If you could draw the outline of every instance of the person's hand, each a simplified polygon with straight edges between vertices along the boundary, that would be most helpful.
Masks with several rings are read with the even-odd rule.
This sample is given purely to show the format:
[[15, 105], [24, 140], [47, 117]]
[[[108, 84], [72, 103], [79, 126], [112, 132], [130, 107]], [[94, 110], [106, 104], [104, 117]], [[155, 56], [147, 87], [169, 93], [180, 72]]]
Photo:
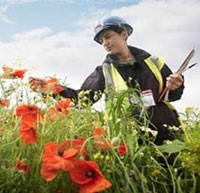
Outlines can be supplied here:
[[47, 81], [44, 79], [32, 77], [29, 77], [29, 84], [31, 89], [36, 92], [42, 91], [42, 87], [43, 88], [47, 85]]
[[181, 86], [183, 82], [183, 77], [179, 74], [173, 73], [175, 74], [172, 74], [168, 77], [167, 78], [166, 87], [170, 90], [175, 90]]

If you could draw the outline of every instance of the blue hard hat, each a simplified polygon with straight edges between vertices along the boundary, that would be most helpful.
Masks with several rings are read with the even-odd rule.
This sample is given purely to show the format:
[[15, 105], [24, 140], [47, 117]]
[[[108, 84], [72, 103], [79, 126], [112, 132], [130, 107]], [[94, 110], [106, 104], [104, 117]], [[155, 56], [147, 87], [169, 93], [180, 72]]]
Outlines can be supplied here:
[[121, 28], [122, 30], [122, 28], [126, 30], [127, 30], [128, 36], [130, 36], [132, 34], [133, 30], [132, 26], [129, 25], [123, 18], [116, 16], [109, 16], [111, 17], [103, 18], [101, 19], [96, 26], [94, 30], [95, 32], [94, 40], [99, 43], [101, 44], [100, 40], [99, 42], [99, 37], [102, 32], [106, 30], [112, 30], [116, 31]]

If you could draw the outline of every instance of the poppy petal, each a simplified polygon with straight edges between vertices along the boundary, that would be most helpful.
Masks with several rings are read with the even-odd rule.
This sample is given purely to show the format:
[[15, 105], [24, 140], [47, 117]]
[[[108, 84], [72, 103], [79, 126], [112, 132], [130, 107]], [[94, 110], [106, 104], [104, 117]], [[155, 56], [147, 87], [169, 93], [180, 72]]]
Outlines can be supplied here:
[[111, 182], [102, 177], [98, 177], [100, 178], [97, 178], [91, 182], [88, 183], [82, 186], [79, 193], [96, 193], [100, 191], [102, 191], [106, 189], [111, 187], [113, 185], [110, 183]]
[[50, 169], [47, 167], [43, 166], [41, 170], [41, 174], [43, 178], [47, 181], [51, 181], [52, 180], [57, 176], [58, 172], [58, 170], [54, 169]]

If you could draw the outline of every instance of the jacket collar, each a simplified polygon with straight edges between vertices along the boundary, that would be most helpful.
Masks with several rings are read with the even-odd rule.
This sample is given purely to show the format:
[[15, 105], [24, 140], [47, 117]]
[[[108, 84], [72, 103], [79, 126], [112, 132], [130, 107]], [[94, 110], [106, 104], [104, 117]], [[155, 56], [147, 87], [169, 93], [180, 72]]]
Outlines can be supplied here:
[[[144, 60], [150, 56], [150, 54], [144, 50], [141, 49], [136, 47], [130, 46], [128, 46], [129, 49], [133, 55], [136, 60], [136, 62], [140, 62]], [[115, 55], [111, 55], [109, 53], [106, 57], [106, 58], [105, 62], [112, 63], [117, 63], [117, 61]]]

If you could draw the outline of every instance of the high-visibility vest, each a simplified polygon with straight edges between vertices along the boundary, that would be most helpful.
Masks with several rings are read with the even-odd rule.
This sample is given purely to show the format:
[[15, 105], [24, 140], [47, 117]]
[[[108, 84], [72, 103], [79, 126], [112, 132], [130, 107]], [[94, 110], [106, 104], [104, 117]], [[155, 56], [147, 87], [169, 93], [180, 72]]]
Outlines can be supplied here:
[[[128, 87], [126, 83], [122, 77], [112, 63], [111, 64], [105, 63], [103, 65], [103, 71], [105, 79], [105, 92], [108, 96], [113, 92], [118, 93], [122, 91], [124, 91], [128, 89]], [[146, 64], [152, 72], [156, 78], [159, 84], [159, 87], [158, 92], [161, 93], [163, 88], [163, 80], [160, 72], [162, 68], [164, 65], [164, 59], [160, 57], [154, 58], [156, 57], [148, 57], [148, 58], [144, 60]]]
[[[125, 91], [129, 88], [128, 87], [126, 83], [122, 77], [112, 63], [111, 64], [105, 63], [103, 65], [103, 72], [105, 79], [105, 92], [107, 99], [108, 108], [110, 108], [109, 101], [109, 95], [111, 95], [114, 91], [114, 93], [118, 93], [124, 91]], [[144, 61], [149, 68], [152, 72], [156, 78], [159, 84], [158, 92], [161, 93], [163, 89], [163, 81], [162, 77], [161, 72], [160, 72], [163, 67], [165, 62], [164, 58], [160, 57], [153, 57], [151, 56], [144, 60]], [[162, 100], [161, 102], [165, 103], [169, 108], [176, 111], [175, 107], [167, 101]], [[125, 103], [126, 109], [130, 104], [130, 102], [128, 98], [125, 98]]]
[[[103, 66], [103, 72], [105, 79], [105, 91], [106, 97], [105, 112], [109, 119], [109, 114], [112, 113], [113, 103], [114, 105], [113, 101], [110, 102], [109, 98], [110, 94], [112, 96], [113, 92], [115, 95], [120, 92], [128, 90], [128, 87], [126, 83], [120, 74], [114, 66], [113, 64], [104, 63]], [[163, 58], [161, 57], [153, 57], [151, 56], [144, 60], [144, 61], [156, 78], [159, 84], [158, 92], [161, 93], [163, 89], [163, 79], [161, 74], [161, 70], [163, 67], [165, 62]], [[122, 105], [124, 109], [128, 109], [130, 106], [130, 97], [124, 97], [123, 105]], [[167, 107], [173, 111], [176, 111], [176, 109], [170, 102], [165, 100], [160, 101], [169, 106]], [[182, 122], [179, 115], [178, 114], [178, 120], [182, 126]], [[111, 99], [114, 100], [113, 96]]]

